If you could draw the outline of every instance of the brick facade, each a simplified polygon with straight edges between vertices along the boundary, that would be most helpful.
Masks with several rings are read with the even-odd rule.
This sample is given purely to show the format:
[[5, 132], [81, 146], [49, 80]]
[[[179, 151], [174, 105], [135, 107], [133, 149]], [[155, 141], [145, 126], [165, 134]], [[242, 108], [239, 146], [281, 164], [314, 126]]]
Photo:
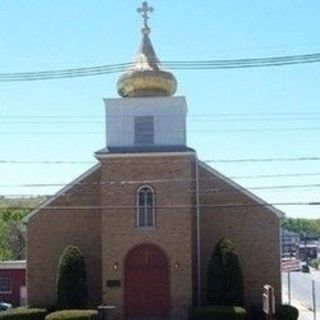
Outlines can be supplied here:
[[[201, 207], [201, 265], [202, 301], [206, 302], [206, 279], [207, 267], [215, 246], [220, 239], [227, 238], [233, 241], [240, 259], [243, 275], [245, 302], [248, 312], [252, 308], [261, 304], [262, 287], [266, 284], [272, 285], [275, 289], [276, 303], [281, 303], [280, 243], [279, 217], [266, 206], [261, 206], [249, 196], [229, 184], [227, 180], [219, 174], [215, 175], [215, 173], [205, 165], [200, 165], [199, 171], [200, 185], [200, 202], [203, 207]], [[232, 207], [233, 204], [242, 204], [244, 207]], [[210, 207], [213, 203], [214, 207]]]
[[[186, 318], [189, 310], [197, 296], [196, 225], [196, 158], [194, 153], [187, 152], [178, 154], [162, 154], [111, 155], [100, 158], [100, 166], [54, 200], [47, 206], [96, 206], [102, 208], [83, 210], [46, 210], [45, 207], [30, 217], [28, 223], [28, 262], [27, 280], [29, 303], [37, 306], [55, 304], [55, 276], [59, 256], [66, 245], [77, 244], [85, 254], [88, 272], [90, 303], [96, 305], [102, 303], [115, 305], [117, 318], [123, 318], [125, 314], [124, 295], [124, 268], [126, 256], [131, 249], [140, 244], [151, 243], [159, 247], [166, 253], [169, 263], [171, 312], [172, 318]], [[258, 206], [238, 207], [212, 207], [212, 205], [241, 203], [246, 204], [257, 204], [258, 202], [220, 176], [211, 171], [204, 165], [199, 164], [199, 188], [201, 239], [201, 295], [203, 304], [206, 298], [205, 290], [207, 265], [216, 243], [223, 237], [233, 240], [239, 254], [244, 275], [245, 301], [247, 308], [260, 304], [262, 286], [267, 283], [275, 287], [277, 301], [280, 302], [280, 271], [279, 218], [270, 208]], [[152, 228], [136, 228], [136, 192], [139, 187], [147, 183], [155, 190], [156, 200], [156, 226]], [[106, 286], [107, 280], [120, 280], [121, 286], [110, 288]]]
[[[169, 260], [169, 266], [171, 289], [172, 314], [186, 315], [192, 302], [192, 277], [191, 262], [192, 258], [191, 235], [192, 202], [193, 198], [192, 185], [192, 170], [193, 156], [172, 157], [130, 157], [110, 158], [103, 160], [101, 170], [102, 174], [101, 181], [114, 181], [115, 184], [103, 184], [102, 191], [102, 206], [129, 207], [128, 209], [106, 209], [102, 211], [103, 273], [103, 284], [111, 278], [124, 279], [124, 261], [129, 250], [136, 245], [143, 243], [152, 243], [157, 245], [166, 253]], [[156, 227], [150, 229], [136, 228], [136, 192], [139, 186], [143, 185], [145, 180], [152, 180], [148, 184], [155, 190], [156, 200]], [[111, 303], [116, 305], [119, 313], [124, 314], [123, 295], [124, 297], [123, 287], [106, 289], [103, 296], [105, 303]], [[121, 267], [114, 272], [112, 265], [117, 262]], [[175, 270], [174, 265], [178, 261], [180, 270]], [[132, 183], [125, 183], [121, 186], [121, 181], [132, 181]], [[185, 208], [174, 208], [183, 204]], [[171, 180], [166, 182], [156, 180]], [[171, 181], [177, 179], [176, 183]]]
[[27, 225], [27, 280], [28, 304], [32, 306], [42, 306], [49, 307], [55, 304], [56, 296], [56, 292], [55, 288], [57, 267], [60, 255], [65, 247], [70, 244], [75, 244], [81, 249], [85, 256], [86, 265], [88, 280], [88, 291], [91, 304], [95, 305], [101, 302], [101, 219], [100, 210], [68, 210], [67, 207], [95, 206], [100, 203], [100, 168], [95, 168], [86, 178], [79, 180], [79, 184], [75, 184], [72, 188], [63, 192], [53, 201], [47, 204], [48, 207], [58, 207], [67, 208], [64, 210], [47, 210], [44, 208], [30, 216]]

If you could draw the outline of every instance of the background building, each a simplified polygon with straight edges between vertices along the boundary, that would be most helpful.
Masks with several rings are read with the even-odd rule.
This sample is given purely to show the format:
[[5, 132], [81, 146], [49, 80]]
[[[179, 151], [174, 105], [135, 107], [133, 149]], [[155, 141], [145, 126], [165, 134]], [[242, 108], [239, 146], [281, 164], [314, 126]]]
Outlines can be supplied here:
[[26, 289], [25, 285], [26, 269], [26, 261], [0, 261], [0, 301], [4, 301], [10, 303], [15, 306], [25, 305], [26, 301]]

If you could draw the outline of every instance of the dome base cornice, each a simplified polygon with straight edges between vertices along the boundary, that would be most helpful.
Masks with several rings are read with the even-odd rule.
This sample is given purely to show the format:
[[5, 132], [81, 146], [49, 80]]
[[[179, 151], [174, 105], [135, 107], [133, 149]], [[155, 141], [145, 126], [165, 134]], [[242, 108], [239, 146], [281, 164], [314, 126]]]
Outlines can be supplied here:
[[119, 95], [123, 97], [135, 97], [158, 96], [171, 96], [175, 94], [177, 87], [177, 82], [174, 76], [170, 73], [165, 71], [159, 70], [131, 70], [121, 75], [118, 81], [117, 87]]

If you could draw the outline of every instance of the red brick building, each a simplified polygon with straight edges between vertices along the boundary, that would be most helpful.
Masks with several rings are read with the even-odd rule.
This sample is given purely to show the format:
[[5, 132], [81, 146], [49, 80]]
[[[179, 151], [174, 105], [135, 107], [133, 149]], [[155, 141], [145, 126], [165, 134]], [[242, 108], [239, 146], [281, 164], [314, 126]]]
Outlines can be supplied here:
[[26, 301], [26, 290], [25, 285], [26, 279], [25, 281], [26, 273], [26, 261], [0, 261], [0, 301], [4, 301], [12, 304], [15, 306], [24, 305]]
[[[68, 244], [75, 244], [83, 251], [86, 261], [90, 304], [97, 305], [102, 303], [116, 305], [116, 318], [134, 317], [139, 318], [157, 317], [186, 319], [192, 306], [206, 303], [206, 277], [208, 262], [217, 242], [225, 236], [233, 241], [240, 258], [244, 281], [245, 306], [249, 310], [260, 305], [263, 285], [267, 283], [275, 288], [277, 303], [281, 300], [279, 224], [280, 212], [200, 160], [195, 151], [187, 146], [186, 137], [187, 104], [184, 96], [174, 96], [178, 83], [171, 73], [162, 70], [149, 38], [150, 30], [145, 19], [142, 34], [142, 43], [133, 67], [120, 76], [118, 83], [119, 98], [105, 99], [107, 130], [107, 143], [105, 148], [95, 153], [98, 163], [27, 217], [27, 278], [29, 303], [38, 306], [46, 306], [55, 304], [55, 285], [57, 264], [62, 251]], [[146, 16], [149, 9], [145, 2], [141, 9]]]

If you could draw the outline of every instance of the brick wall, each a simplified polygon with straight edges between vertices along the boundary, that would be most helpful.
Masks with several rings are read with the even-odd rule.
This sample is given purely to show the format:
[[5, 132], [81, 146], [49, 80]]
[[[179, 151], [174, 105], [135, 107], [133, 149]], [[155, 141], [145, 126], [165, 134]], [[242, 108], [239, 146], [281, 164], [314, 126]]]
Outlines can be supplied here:
[[[102, 213], [102, 235], [104, 302], [117, 306], [117, 316], [121, 317], [125, 314], [124, 305], [124, 266], [127, 253], [138, 244], [147, 243], [154, 243], [166, 253], [169, 261], [169, 268], [171, 288], [171, 299], [172, 315], [185, 318], [192, 303], [192, 291], [191, 264], [192, 256], [191, 233], [192, 206], [193, 196], [192, 173], [193, 155], [171, 156], [151, 156], [145, 157], [107, 158], [102, 161], [102, 182], [114, 181], [114, 184], [104, 183], [102, 189], [102, 206], [119, 206], [123, 208], [105, 209]], [[144, 184], [143, 180], [157, 180], [147, 183], [155, 190], [156, 198], [156, 227], [152, 229], [140, 229], [136, 227], [136, 200], [136, 192], [139, 187]], [[121, 279], [122, 287], [112, 288], [106, 288], [105, 284], [108, 279]], [[113, 267], [114, 262], [119, 264], [119, 269], [115, 271]], [[184, 205], [180, 208], [166, 208], [166, 206], [179, 206]], [[174, 268], [175, 262], [179, 262], [179, 269]], [[131, 183], [121, 183], [121, 181], [131, 181]]]
[[[28, 303], [33, 306], [51, 306], [55, 304], [56, 298], [56, 293], [55, 288], [57, 267], [60, 255], [66, 246], [72, 244], [77, 245], [84, 252], [87, 273], [89, 297], [90, 303], [94, 305], [101, 302], [101, 219], [100, 210], [50, 210], [42, 209], [29, 219], [27, 226], [27, 279]], [[100, 202], [100, 170], [98, 168], [80, 181], [69, 190], [59, 196], [47, 206], [99, 206]]]
[[279, 218], [266, 207], [257, 206], [239, 207], [206, 207], [206, 205], [241, 204], [258, 204], [253, 200], [227, 183], [204, 167], [200, 165], [200, 203], [205, 206], [201, 208], [201, 245], [202, 267], [201, 271], [202, 281], [202, 299], [205, 304], [206, 298], [206, 276], [208, 263], [217, 242], [222, 238], [227, 238], [233, 241], [238, 252], [243, 273], [244, 284], [245, 304], [249, 311], [254, 307], [261, 304], [262, 287], [266, 284], [272, 285], [275, 288], [276, 300], [279, 304], [281, 300], [280, 249]]
[[[103, 206], [102, 210], [41, 210], [30, 218], [28, 224], [27, 249], [28, 262], [27, 267], [27, 280], [29, 303], [36, 306], [47, 306], [55, 303], [55, 275], [60, 254], [67, 244], [77, 244], [86, 256], [90, 300], [93, 305], [104, 303], [117, 305], [116, 316], [121, 317], [125, 314], [124, 305], [124, 269], [126, 256], [133, 247], [145, 243], [154, 243], [168, 255], [170, 276], [172, 316], [186, 317], [189, 307], [196, 302], [197, 277], [196, 260], [196, 210], [195, 159], [194, 154], [163, 156], [124, 156], [101, 158], [101, 166], [52, 202], [48, 206]], [[251, 206], [238, 208], [226, 207], [220, 208], [207, 206], [232, 203], [257, 204], [255, 201], [204, 166], [199, 166], [200, 179], [201, 231], [201, 267], [202, 303], [206, 301], [206, 275], [208, 262], [216, 244], [221, 238], [226, 237], [234, 242], [239, 255], [244, 277], [245, 301], [247, 308], [260, 304], [262, 286], [267, 283], [275, 287], [277, 303], [281, 299], [280, 274], [279, 218], [267, 208]], [[149, 229], [136, 228], [136, 191], [142, 184], [149, 184], [156, 192], [156, 227]], [[122, 282], [120, 287], [106, 288], [106, 281], [118, 279]], [[113, 267], [116, 262], [119, 267], [116, 271]], [[173, 268], [177, 261], [179, 268]]]

